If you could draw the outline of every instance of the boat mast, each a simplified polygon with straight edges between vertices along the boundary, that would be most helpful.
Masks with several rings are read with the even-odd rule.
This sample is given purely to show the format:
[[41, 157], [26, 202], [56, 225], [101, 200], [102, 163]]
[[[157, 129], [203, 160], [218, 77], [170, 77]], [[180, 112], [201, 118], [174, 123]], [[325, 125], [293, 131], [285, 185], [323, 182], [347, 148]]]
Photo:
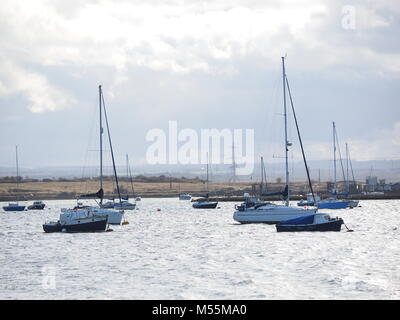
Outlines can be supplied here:
[[119, 185], [117, 173], [116, 168], [114, 155], [111, 138], [108, 120], [107, 114], [104, 101], [104, 97], [101, 91], [100, 90], [101, 94], [100, 96], [101, 98], [102, 104], [104, 109], [104, 113], [106, 124], [108, 136], [110, 151], [111, 151], [111, 155], [113, 167], [114, 175], [118, 194], [119, 200], [120, 205], [122, 202]]
[[16, 184], [17, 188], [16, 193], [16, 198], [17, 204], [18, 206], [18, 202], [19, 196], [18, 198], [19, 182], [19, 176], [18, 159], [18, 148], [16, 145]]
[[207, 181], [206, 179], [207, 194], [209, 191], [209, 184], [208, 186], [209, 180], [209, 166], [208, 168], [209, 164], [209, 155], [207, 151]]
[[335, 131], [336, 133], [335, 127], [335, 123], [333, 120], [333, 143], [334, 159], [334, 190], [333, 190], [335, 195], [336, 193], [336, 184], [337, 186], [336, 179], [336, 146], [335, 135], [336, 137]]
[[[283, 92], [284, 112], [285, 133], [285, 157], [286, 177], [286, 185], [288, 188], [289, 182], [289, 177], [288, 156], [288, 148], [290, 144], [289, 144], [287, 136], [287, 120], [286, 99], [286, 79], [284, 57], [282, 57], [282, 62], [283, 82]], [[288, 193], [285, 202], [286, 206], [290, 205], [289, 204], [289, 187], [288, 189]]]
[[[99, 85], [99, 104], [100, 130], [100, 154], [100, 190], [103, 189], [103, 166], [102, 147], [102, 136], [103, 132], [102, 121], [102, 92], [101, 85]], [[103, 198], [100, 199], [100, 204], [102, 204], [103, 200]]]
[[263, 158], [261, 155], [261, 180], [260, 191], [260, 195], [264, 194], [263, 193], [263, 189], [264, 181], [263, 182], [264, 178], [263, 180], [264, 176], [264, 169], [263, 162]]
[[349, 165], [348, 150], [348, 146], [347, 142], [345, 143], [346, 147], [346, 190], [348, 194], [349, 192]]

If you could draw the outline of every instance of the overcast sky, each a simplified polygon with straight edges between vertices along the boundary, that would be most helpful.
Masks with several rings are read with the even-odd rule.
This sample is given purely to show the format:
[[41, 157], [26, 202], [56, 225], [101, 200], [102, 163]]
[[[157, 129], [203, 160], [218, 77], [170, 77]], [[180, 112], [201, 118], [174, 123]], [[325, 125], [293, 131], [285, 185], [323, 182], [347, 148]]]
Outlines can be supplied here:
[[[153, 1], [1, 0], [0, 6], [0, 166], [14, 166], [14, 146], [19, 145], [20, 165], [25, 167], [83, 165], [88, 150], [95, 150], [97, 141], [96, 134], [98, 85], [102, 83], [109, 117], [113, 142], [118, 162], [122, 162], [127, 152], [133, 164], [145, 163], [146, 150], [150, 143], [144, 139], [151, 128], [167, 129], [169, 120], [177, 120], [179, 129], [226, 128], [253, 128], [255, 133], [255, 155], [263, 155], [268, 162], [281, 151], [282, 116], [281, 56], [287, 55], [286, 67], [307, 155], [312, 160], [332, 158], [332, 121], [336, 122], [340, 143], [348, 142], [353, 160], [384, 159], [398, 159], [400, 155], [400, 4], [398, 0], [360, 1], [284, 1], [249, 0], [245, 1]], [[291, 138], [295, 141], [295, 130], [291, 127]]]

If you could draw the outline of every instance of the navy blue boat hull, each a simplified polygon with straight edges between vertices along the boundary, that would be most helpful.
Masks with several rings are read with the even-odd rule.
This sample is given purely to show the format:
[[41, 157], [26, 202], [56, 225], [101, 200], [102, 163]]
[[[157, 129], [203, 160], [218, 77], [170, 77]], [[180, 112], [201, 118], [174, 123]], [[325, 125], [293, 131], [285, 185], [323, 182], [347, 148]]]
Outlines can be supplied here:
[[205, 204], [202, 204], [200, 201], [199, 203], [195, 203], [191, 206], [193, 206], [193, 208], [200, 209], [215, 209], [217, 207], [218, 203], [219, 202], [213, 202]]
[[315, 224], [296, 225], [284, 224], [276, 224], [277, 233], [278, 232], [290, 232], [311, 231], [335, 231], [337, 232], [341, 230], [341, 225], [343, 224], [343, 220], [341, 219], [337, 219], [339, 220], [330, 221], [325, 223]]
[[104, 219], [104, 220], [78, 224], [62, 226], [62, 225], [58, 223], [56, 224], [43, 224], [43, 228], [46, 233], [58, 232], [62, 232], [64, 228], [65, 232], [89, 232], [106, 231], [107, 225], [107, 219]]
[[25, 206], [17, 206], [9, 207], [5, 206], [4, 208], [3, 206], [3, 210], [6, 211], [23, 211], [25, 210]]
[[43, 210], [45, 206], [45, 204], [41, 204], [43, 205], [34, 205], [28, 206], [28, 210]]
[[348, 207], [349, 206], [349, 202], [334, 202], [330, 203], [317, 203], [318, 210], [319, 209], [344, 209]]

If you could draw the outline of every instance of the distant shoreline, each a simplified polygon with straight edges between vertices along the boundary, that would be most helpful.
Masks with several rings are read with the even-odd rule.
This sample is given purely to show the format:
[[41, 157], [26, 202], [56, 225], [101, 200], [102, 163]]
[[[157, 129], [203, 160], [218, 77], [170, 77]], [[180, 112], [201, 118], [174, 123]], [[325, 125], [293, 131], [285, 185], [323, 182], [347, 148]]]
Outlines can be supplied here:
[[[172, 180], [166, 179], [166, 181], [134, 181], [132, 190], [132, 184], [128, 181], [120, 181], [119, 186], [121, 195], [125, 196], [128, 195], [132, 199], [134, 195], [144, 198], [178, 198], [180, 193], [187, 193], [191, 194], [193, 198], [198, 198], [205, 197], [208, 192], [210, 199], [218, 201], [243, 201], [247, 195], [259, 194], [260, 188], [260, 184], [256, 182], [209, 182], [207, 191], [207, 185], [204, 180], [188, 179], [182, 179]], [[0, 183], [0, 201], [23, 201], [46, 200], [75, 200], [81, 195], [87, 193], [96, 193], [99, 189], [99, 184], [97, 180], [93, 179], [85, 180], [67, 180], [33, 181], [21, 180], [17, 190], [14, 182], [4, 182]], [[400, 191], [385, 191], [385, 194], [369, 194], [353, 193], [347, 198], [362, 200], [400, 199]], [[308, 184], [304, 182], [291, 183], [291, 191], [290, 198], [294, 201], [304, 199], [309, 192]], [[328, 186], [327, 182], [313, 183], [314, 193], [318, 194], [321, 198], [326, 198], [332, 196], [327, 192]], [[109, 180], [104, 180], [103, 185], [105, 194], [103, 198], [110, 199], [115, 198], [116, 191], [113, 181]], [[266, 192], [278, 192], [284, 189], [284, 185], [281, 181], [280, 183], [268, 183]], [[259, 197], [268, 201], [281, 201], [279, 196]]]
[[[400, 193], [398, 194], [370, 195], [365, 195], [361, 194], [357, 195], [350, 195], [346, 199], [363, 200], [400, 200]], [[53, 195], [46, 195], [40, 196], [38, 195], [21, 197], [19, 200], [21, 202], [27, 201], [48, 200], [77, 200], [79, 197], [68, 196], [64, 196], [55, 194]], [[208, 198], [210, 201], [227, 202], [242, 202], [249, 197], [241, 196], [211, 196]], [[139, 196], [144, 199], [149, 198], [178, 198], [180, 194], [144, 194]], [[1, 195], [0, 200], [2, 202], [10, 202], [15, 201], [15, 196], [7, 195], [9, 196]], [[276, 197], [257, 197], [262, 200], [269, 201], [281, 201], [281, 198], [274, 196]], [[294, 201], [298, 201], [305, 198], [304, 196], [296, 195], [291, 195], [290, 200]], [[192, 200], [204, 198], [204, 193], [202, 194], [192, 194]], [[109, 199], [106, 196], [105, 199]], [[132, 196], [130, 199], [134, 199]]]

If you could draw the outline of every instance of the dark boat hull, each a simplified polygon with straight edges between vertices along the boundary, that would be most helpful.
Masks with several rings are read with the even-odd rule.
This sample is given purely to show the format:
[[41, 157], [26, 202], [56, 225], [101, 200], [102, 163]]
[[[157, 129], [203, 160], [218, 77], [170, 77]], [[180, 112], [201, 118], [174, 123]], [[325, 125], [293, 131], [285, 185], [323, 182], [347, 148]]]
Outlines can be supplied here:
[[28, 210], [43, 210], [45, 206], [45, 204], [41, 205], [34, 205], [28, 206]]
[[290, 232], [311, 231], [335, 231], [337, 232], [341, 230], [341, 226], [343, 223], [343, 219], [339, 219], [337, 220], [324, 223], [316, 224], [297, 225], [281, 224], [278, 223], [276, 226], [277, 232]]
[[54, 224], [43, 224], [43, 229], [46, 233], [59, 232], [87, 232], [106, 231], [107, 225], [107, 219], [102, 220], [84, 223], [79, 223], [71, 225], [61, 225], [60, 223]]
[[199, 202], [200, 203], [195, 203], [193, 204], [193, 208], [200, 209], [215, 209], [217, 207], [218, 203], [218, 202], [203, 203]]
[[3, 207], [3, 210], [6, 211], [23, 211], [25, 210], [25, 206], [14, 206], [12, 207]]
[[297, 203], [297, 206], [303, 206], [301, 207], [308, 206], [314, 206], [314, 202], [301, 202]]

